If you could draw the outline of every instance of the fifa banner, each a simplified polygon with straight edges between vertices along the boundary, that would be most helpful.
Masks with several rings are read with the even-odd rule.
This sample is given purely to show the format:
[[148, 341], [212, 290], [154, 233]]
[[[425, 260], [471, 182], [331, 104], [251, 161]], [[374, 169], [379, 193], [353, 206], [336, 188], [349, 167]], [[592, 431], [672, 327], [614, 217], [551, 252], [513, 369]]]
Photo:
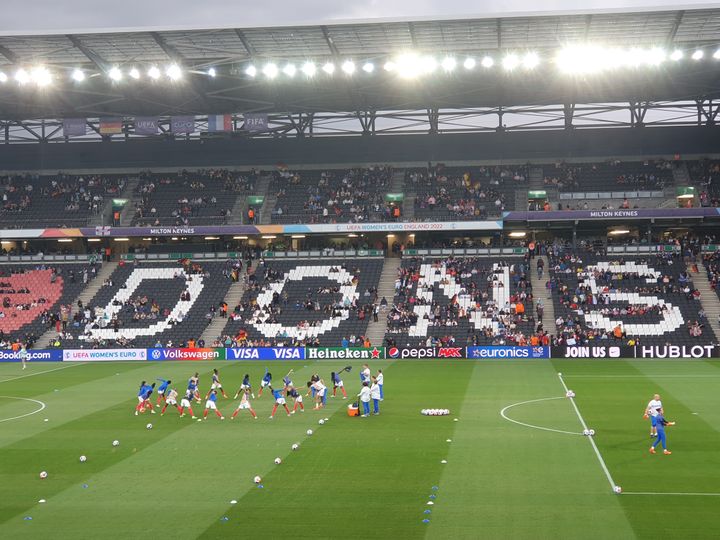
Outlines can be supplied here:
[[104, 361], [142, 361], [147, 360], [147, 349], [66, 349], [62, 351], [63, 361], [101, 362]]
[[647, 359], [665, 358], [676, 359], [711, 358], [720, 357], [720, 347], [713, 345], [643, 345], [629, 346], [609, 345], [597, 345], [552, 347], [552, 358], [601, 359], [622, 359], [626, 358]]
[[[27, 351], [26, 361], [36, 362], [39, 361], [46, 362], [63, 361], [63, 351], [59, 349], [39, 350], [31, 349]], [[21, 360], [19, 352], [15, 352], [11, 350], [0, 350], [0, 362], [20, 362]]]
[[346, 360], [366, 360], [381, 359], [385, 358], [385, 347], [359, 348], [327, 347], [319, 347], [317, 348], [305, 348], [306, 359], [313, 360], [331, 359]]
[[306, 349], [293, 347], [267, 347], [259, 348], [248, 347], [244, 348], [226, 348], [226, 360], [297, 360], [306, 358]]
[[87, 134], [87, 120], [84, 118], [64, 118], [63, 121], [63, 136], [67, 138], [75, 137], [79, 136], [83, 136]]
[[467, 359], [529, 359], [550, 358], [550, 347], [544, 346], [473, 346], [467, 348]]
[[388, 347], [386, 350], [386, 357], [389, 359], [409, 359], [432, 358], [436, 359], [449, 358], [465, 358], [465, 347], [460, 347]]
[[243, 116], [244, 123], [243, 124], [243, 130], [250, 132], [262, 132], [268, 130], [268, 115], [265, 113], [245, 113]]
[[226, 348], [155, 348], [147, 350], [147, 359], [153, 361], [173, 360], [182, 361], [226, 360]]

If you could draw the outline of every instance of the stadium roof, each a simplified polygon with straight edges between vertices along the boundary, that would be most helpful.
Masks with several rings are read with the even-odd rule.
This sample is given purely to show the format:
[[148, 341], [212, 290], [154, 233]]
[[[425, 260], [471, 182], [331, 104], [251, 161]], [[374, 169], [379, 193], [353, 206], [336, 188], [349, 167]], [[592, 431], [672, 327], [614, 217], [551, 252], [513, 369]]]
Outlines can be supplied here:
[[[452, 98], [454, 84], [430, 84], [435, 88], [412, 88], [402, 97], [396, 92], [400, 87], [388, 81], [337, 81], [308, 84], [276, 84], [269, 87], [266, 80], [247, 80], [244, 71], [249, 63], [277, 62], [328, 61], [384, 62], [391, 55], [407, 50], [436, 54], [469, 55], [535, 50], [542, 54], [572, 43], [599, 43], [617, 46], [659, 46], [671, 48], [717, 47], [720, 43], [720, 8], [620, 13], [616, 12], [527, 16], [509, 16], [475, 19], [368, 22], [289, 27], [204, 29], [200, 30], [148, 30], [42, 35], [0, 35], [0, 69], [10, 74], [18, 68], [41, 64], [66, 75], [59, 87], [39, 94], [22, 88], [0, 87], [0, 117], [5, 119], [48, 118], [72, 115], [209, 113], [254, 111], [287, 112], [349, 110], [384, 110], [448, 106], [496, 106], [507, 100], [517, 104], [560, 103], [568, 91], [580, 101], [626, 101], [631, 95], [639, 99], [689, 99], [715, 92], [717, 81], [716, 69], [696, 69], [683, 75], [688, 86], [684, 87], [675, 73], [671, 85], [663, 75], [657, 82], [639, 76], [641, 87], [622, 84], [622, 92], [597, 93], [584, 96], [585, 87], [571, 89], [539, 78], [533, 81], [547, 87], [546, 96], [538, 97], [526, 78], [511, 91], [484, 76], [482, 92], [468, 92], [467, 85], [461, 80], [463, 99]], [[186, 83], [170, 90], [161, 86], [132, 88], [130, 82], [114, 85], [105, 76], [113, 66], [127, 70], [136, 66], [142, 69], [171, 62], [181, 65], [188, 75]], [[82, 87], [66, 82], [74, 67], [96, 72]], [[212, 66], [219, 75], [211, 82], [204, 74]]]

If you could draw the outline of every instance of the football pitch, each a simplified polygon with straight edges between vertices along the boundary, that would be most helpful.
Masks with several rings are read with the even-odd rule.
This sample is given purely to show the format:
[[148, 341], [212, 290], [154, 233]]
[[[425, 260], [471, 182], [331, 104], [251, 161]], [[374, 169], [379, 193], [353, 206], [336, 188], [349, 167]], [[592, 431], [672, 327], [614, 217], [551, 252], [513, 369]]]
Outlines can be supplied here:
[[[305, 413], [287, 417], [282, 409], [269, 421], [273, 400], [269, 393], [257, 398], [258, 383], [267, 366], [277, 382], [293, 366], [295, 384], [302, 387], [316, 371], [328, 382], [331, 372], [343, 367], [342, 361], [258, 362], [157, 362], [66, 364], [0, 365], [0, 532], [7, 538], [237, 538], [243, 536], [313, 538], [716, 538], [720, 529], [720, 368], [720, 363], [709, 361], [458, 360], [418, 361], [373, 361], [371, 369], [383, 368], [385, 397], [379, 417], [349, 418], [346, 413], [347, 400], [329, 398], [326, 410], [314, 411], [308, 397]], [[231, 399], [246, 372], [255, 387], [257, 421], [243, 410], [233, 422], [229, 418], [239, 401], [220, 398], [217, 404], [227, 420], [211, 417], [199, 423], [169, 408], [166, 415], [133, 415], [139, 381], [170, 378], [181, 393], [193, 371], [199, 371], [203, 396], [215, 366]], [[661, 394], [667, 418], [678, 423], [667, 429], [670, 455], [649, 455], [649, 423], [641, 417], [644, 407], [655, 392]], [[343, 377], [350, 397], [359, 392], [359, 362]], [[422, 408], [449, 408], [450, 416], [421, 416]], [[583, 421], [597, 433], [593, 439], [582, 435]], [[575, 403], [566, 397], [563, 382], [576, 393]], [[613, 494], [613, 484], [622, 486], [622, 495]], [[256, 474], [262, 477], [261, 488], [252, 481]]]

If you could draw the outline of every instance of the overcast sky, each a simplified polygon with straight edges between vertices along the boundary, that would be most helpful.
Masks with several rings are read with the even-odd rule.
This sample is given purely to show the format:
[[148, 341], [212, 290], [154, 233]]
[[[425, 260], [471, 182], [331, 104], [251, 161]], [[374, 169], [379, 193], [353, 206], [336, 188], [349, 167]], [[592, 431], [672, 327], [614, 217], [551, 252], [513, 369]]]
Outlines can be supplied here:
[[55, 33], [74, 30], [111, 29], [145, 27], [234, 27], [266, 26], [345, 21], [356, 19], [393, 18], [403, 19], [463, 16], [485, 16], [501, 13], [576, 10], [657, 8], [674, 9], [678, 7], [698, 6], [698, 2], [679, 0], [548, 0], [541, 2], [526, 0], [0, 0], [0, 33]]

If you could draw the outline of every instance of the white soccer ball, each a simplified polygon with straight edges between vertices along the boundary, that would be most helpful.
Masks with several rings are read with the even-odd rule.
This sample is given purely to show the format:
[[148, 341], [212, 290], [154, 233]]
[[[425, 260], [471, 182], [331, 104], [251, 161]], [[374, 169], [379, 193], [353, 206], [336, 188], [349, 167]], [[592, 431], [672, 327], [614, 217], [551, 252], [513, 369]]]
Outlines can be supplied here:
[[262, 480], [260, 476], [255, 476], [253, 480], [255, 484], [260, 484]]
[[146, 426], [146, 430], [147, 429], [149, 430], [153, 428], [153, 425], [150, 423], [149, 422]]
[[588, 429], [584, 429], [583, 431], [583, 435], [585, 436], [589, 436], [589, 434], [590, 434]]
[[427, 415], [427, 409], [421, 409], [421, 411], [420, 411], [422, 415]]
[[275, 458], [274, 462], [277, 466], [278, 465], [282, 463], [282, 461], [280, 457], [276, 457], [278, 458]]
[[314, 433], [313, 432], [311, 429], [308, 429], [306, 432], [307, 435], [310, 436]]
[[115, 440], [112, 442], [112, 446], [116, 447], [120, 445], [120, 444], [119, 440]]
[[79, 459], [80, 462], [85, 462], [87, 461], [87, 457], [85, 455], [81, 455]]
[[324, 418], [324, 421], [327, 422], [329, 421], [329, 418]]
[[299, 449], [299, 444], [296, 443], [291, 446], [291, 448], [294, 452], [295, 451]]
[[40, 472], [39, 477], [42, 479], [46, 479], [48, 475], [49, 474], [45, 471], [41, 471], [43, 472]]
[[575, 397], [575, 393], [571, 390], [568, 390], [566, 393], [566, 397], [570, 398], [574, 398]]
[[623, 493], [622, 492], [622, 490], [621, 486], [616, 485], [613, 489], [614, 493], [619, 494]]
[[589, 436], [594, 436], [595, 434], [595, 430], [593, 429], [589, 429]]
[[319, 419], [318, 422], [318, 424], [323, 425], [325, 422], [325, 420], [323, 419]]

